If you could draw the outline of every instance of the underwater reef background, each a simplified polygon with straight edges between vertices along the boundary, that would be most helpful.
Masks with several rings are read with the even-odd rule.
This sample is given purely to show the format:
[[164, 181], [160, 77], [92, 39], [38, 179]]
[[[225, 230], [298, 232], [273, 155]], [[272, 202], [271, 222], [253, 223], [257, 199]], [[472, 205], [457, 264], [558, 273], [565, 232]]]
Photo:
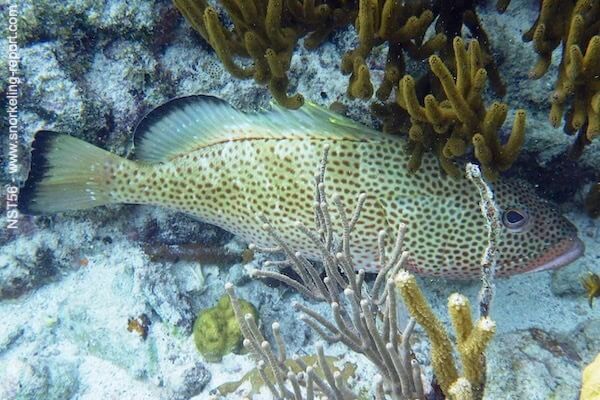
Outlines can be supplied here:
[[[311, 355], [320, 338], [289, 309], [297, 301], [327, 314], [327, 305], [314, 305], [282, 283], [252, 279], [247, 271], [259, 267], [267, 256], [246, 257], [246, 245], [224, 231], [173, 212], [146, 206], [112, 206], [48, 217], [22, 217], [18, 232], [0, 231], [0, 398], [64, 398], [201, 399], [216, 396], [215, 387], [238, 380], [256, 365], [246, 354], [225, 354], [219, 362], [207, 362], [197, 351], [192, 330], [198, 313], [215, 306], [224, 293], [224, 282], [233, 282], [239, 297], [253, 304], [264, 327], [278, 320], [290, 354]], [[123, 156], [131, 150], [133, 128], [149, 110], [174, 97], [202, 93], [217, 95], [241, 109], [250, 111], [269, 106], [270, 90], [251, 79], [240, 80], [231, 76], [215, 53], [169, 1], [148, 0], [70, 1], [39, 0], [19, 3], [19, 37], [22, 77], [20, 107], [22, 178], [27, 178], [29, 146], [36, 130], [49, 129], [72, 134]], [[513, 0], [502, 15], [491, 1], [476, 8], [489, 37], [493, 57], [507, 90], [503, 100], [511, 110], [524, 109], [528, 115], [523, 152], [507, 174], [522, 177], [534, 184], [542, 195], [559, 203], [560, 209], [575, 223], [586, 246], [586, 255], [564, 269], [496, 280], [497, 291], [491, 313], [498, 329], [487, 353], [486, 399], [525, 398], [530, 399], [573, 398], [579, 390], [582, 369], [594, 359], [600, 347], [600, 315], [597, 306], [590, 308], [580, 281], [587, 271], [600, 272], [600, 220], [587, 217], [582, 208], [588, 187], [600, 178], [600, 140], [591, 141], [576, 161], [567, 156], [574, 139], [550, 124], [548, 98], [559, 70], [560, 50], [553, 52], [548, 72], [537, 80], [527, 79], [539, 56], [521, 37], [535, 22], [539, 11], [537, 2]], [[365, 124], [381, 128], [365, 100], [347, 98], [349, 79], [340, 69], [340, 59], [359, 42], [353, 26], [338, 30], [314, 50], [295, 45], [288, 73], [288, 93], [302, 93], [305, 99], [327, 106], [335, 102], [344, 103], [347, 116]], [[421, 286], [436, 312], [447, 324], [446, 299], [456, 290], [475, 300], [480, 283], [420, 278]], [[357, 366], [353, 384], [371, 391], [372, 366], [339, 344], [325, 347], [325, 353]], [[427, 337], [417, 326], [412, 347], [426, 376], [431, 377]], [[372, 80], [379, 80], [385, 75], [385, 48], [374, 47], [368, 60]], [[6, 42], [0, 38], [0, 69], [6, 70]], [[7, 3], [1, 3], [0, 30], [6, 29]], [[410, 69], [427, 70], [428, 64], [408, 61]], [[509, 136], [514, 112], [500, 133]], [[484, 94], [488, 104], [499, 97], [488, 89]], [[7, 81], [0, 74], [0, 92], [6, 93]], [[8, 175], [3, 167], [0, 178], [4, 184]], [[242, 396], [234, 391], [229, 398]]]

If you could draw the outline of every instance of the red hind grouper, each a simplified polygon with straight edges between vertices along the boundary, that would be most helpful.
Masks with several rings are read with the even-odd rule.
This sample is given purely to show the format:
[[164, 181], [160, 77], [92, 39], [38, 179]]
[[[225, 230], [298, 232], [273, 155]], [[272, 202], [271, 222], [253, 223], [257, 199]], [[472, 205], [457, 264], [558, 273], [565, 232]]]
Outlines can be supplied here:
[[[404, 167], [409, 157], [402, 139], [375, 131], [310, 103], [296, 111], [277, 109], [262, 113], [242, 113], [216, 97], [193, 96], [173, 100], [151, 112], [138, 126], [135, 133], [135, 160], [124, 159], [71, 136], [44, 131], [38, 133], [33, 144], [31, 173], [20, 195], [21, 211], [33, 214], [52, 213], [118, 203], [151, 204], [185, 212], [263, 246], [273, 245], [254, 217], [262, 212], [276, 227], [293, 248], [302, 250], [308, 257], [318, 259], [318, 252], [294, 226], [294, 220], [311, 227], [314, 222], [313, 205], [314, 175], [326, 144], [330, 149], [325, 181], [328, 194], [339, 193], [344, 203], [352, 208], [360, 192], [369, 194], [362, 216], [353, 236], [354, 255], [357, 266], [372, 272], [376, 267], [378, 230], [386, 229], [392, 233], [401, 221], [409, 224], [406, 245], [411, 255], [409, 266], [415, 273], [456, 278], [472, 278], [480, 275], [480, 259], [487, 242], [486, 225], [480, 210], [477, 190], [465, 177], [454, 179], [443, 176], [434, 157], [425, 155], [419, 172], [410, 174]], [[568, 264], [582, 255], [583, 245], [574, 226], [522, 181], [504, 180], [494, 184], [496, 200], [501, 209], [503, 228], [497, 272], [500, 276], [559, 267]]]

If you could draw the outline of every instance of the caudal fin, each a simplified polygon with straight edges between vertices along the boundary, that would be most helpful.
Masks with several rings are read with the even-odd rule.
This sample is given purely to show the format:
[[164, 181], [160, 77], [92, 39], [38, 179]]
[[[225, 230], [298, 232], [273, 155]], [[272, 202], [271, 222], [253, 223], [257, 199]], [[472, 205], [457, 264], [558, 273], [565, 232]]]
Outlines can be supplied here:
[[106, 151], [77, 138], [49, 131], [38, 131], [32, 144], [31, 167], [29, 176], [19, 195], [19, 208], [22, 213], [37, 215], [89, 208], [110, 203], [111, 201], [107, 186], [108, 181], [105, 173], [107, 162], [118, 162], [120, 157]]

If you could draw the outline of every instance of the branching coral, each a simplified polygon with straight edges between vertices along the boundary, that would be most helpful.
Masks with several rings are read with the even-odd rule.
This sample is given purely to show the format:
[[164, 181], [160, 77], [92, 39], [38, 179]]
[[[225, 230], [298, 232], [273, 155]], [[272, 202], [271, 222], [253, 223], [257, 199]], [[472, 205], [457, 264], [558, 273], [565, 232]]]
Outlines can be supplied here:
[[[443, 59], [452, 60], [452, 48], [445, 38], [461, 35], [463, 24], [480, 43], [484, 51], [484, 66], [489, 72], [494, 89], [503, 95], [504, 89], [490, 54], [488, 39], [475, 12], [473, 0], [465, 0], [451, 3], [439, 0], [404, 2], [396, 0], [331, 0], [327, 1], [271, 0], [225, 0], [221, 3], [233, 25], [231, 31], [221, 22], [216, 10], [208, 5], [207, 0], [172, 0], [193, 27], [213, 48], [227, 70], [238, 78], [253, 78], [260, 83], [267, 83], [275, 99], [284, 106], [290, 108], [300, 108], [303, 98], [299, 95], [287, 96], [288, 77], [286, 72], [289, 68], [293, 49], [299, 38], [307, 35], [304, 42], [307, 48], [314, 48], [337, 28], [343, 27], [354, 20], [359, 40], [359, 46], [345, 54], [341, 63], [341, 72], [351, 75], [347, 91], [350, 97], [370, 99], [374, 92], [370, 70], [366, 61], [374, 47], [386, 44], [388, 49], [383, 79], [376, 93], [378, 99], [382, 101], [387, 99], [405, 71], [405, 55], [416, 60], [422, 60], [435, 53], [444, 50]], [[239, 65], [233, 58], [237, 56], [252, 59], [253, 64], [249, 66]], [[426, 39], [426, 32], [434, 23], [436, 32]]]
[[365, 61], [374, 47], [387, 43], [388, 50], [383, 80], [377, 92], [377, 97], [381, 100], [387, 99], [400, 78], [405, 72], [405, 52], [413, 59], [424, 59], [438, 50], [444, 45], [446, 38], [442, 33], [436, 34], [427, 40], [424, 40], [425, 33], [431, 24], [434, 18], [432, 11], [427, 8], [427, 3], [420, 1], [408, 3], [391, 0], [384, 1], [370, 0], [360, 0], [358, 15], [355, 24], [358, 33], [359, 43], [357, 48], [345, 54], [342, 60], [341, 67], [342, 73], [351, 74], [348, 90], [348, 96], [369, 99], [373, 96], [373, 88], [370, 77], [370, 71]]
[[[540, 58], [530, 73], [530, 78], [537, 79], [544, 75], [551, 64], [553, 51], [562, 43], [562, 55], [554, 91], [550, 97], [551, 104], [550, 121], [557, 128], [565, 116], [565, 131], [570, 134], [577, 133], [574, 155], [580, 153], [580, 149], [600, 134], [600, 2], [593, 0], [542, 0], [540, 4], [539, 15], [532, 27], [522, 36], [525, 41], [531, 41]], [[507, 5], [509, 1], [503, 1], [501, 6]]]
[[[333, 195], [333, 204], [342, 226], [342, 231], [339, 236], [334, 231], [325, 190], [324, 180], [327, 157], [326, 151], [316, 181], [316, 202], [315, 214], [316, 226], [314, 231], [300, 224], [296, 228], [320, 249], [327, 277], [322, 281], [318, 271], [299, 253], [289, 247], [271, 224], [263, 217], [259, 217], [264, 229], [278, 245], [278, 249], [261, 249], [268, 251], [283, 251], [287, 258], [284, 262], [276, 262], [277, 266], [291, 266], [301, 279], [296, 281], [276, 271], [258, 270], [253, 272], [254, 276], [279, 280], [294, 288], [307, 297], [330, 303], [334, 322], [305, 306], [298, 303], [295, 308], [303, 314], [302, 319], [327, 342], [341, 342], [357, 353], [362, 354], [376, 366], [383, 379], [379, 383], [378, 392], [388, 392], [393, 399], [423, 399], [420, 369], [410, 350], [408, 341], [414, 326], [413, 322], [409, 323], [404, 330], [400, 331], [396, 316], [396, 299], [392, 279], [387, 279], [404, 266], [408, 255], [401, 250], [405, 227], [401, 225], [391, 253], [386, 252], [386, 232], [380, 232], [380, 270], [373, 286], [369, 289], [364, 282], [364, 271], [356, 273], [351, 251], [351, 236], [367, 196], [361, 195], [353, 213], [347, 214], [339, 196]], [[378, 327], [379, 319], [383, 320], [383, 325]], [[345, 398], [337, 396], [331, 398]]]
[[[481, 65], [487, 72], [490, 82], [492, 88], [497, 95], [502, 96], [506, 93], [506, 88], [501, 78], [496, 64], [492, 56], [492, 52], [489, 39], [486, 32], [483, 27], [475, 10], [477, 1], [475, 0], [458, 0], [452, 1], [438, 0], [433, 2], [433, 7], [434, 17], [437, 17], [435, 28], [436, 32], [444, 33], [446, 37], [451, 38], [463, 35], [463, 26], [467, 28], [471, 36], [478, 41], [481, 51]], [[440, 55], [445, 63], [449, 63], [453, 58], [452, 43], [448, 40], [444, 47], [444, 51]]]
[[415, 276], [404, 270], [399, 271], [394, 279], [396, 286], [410, 314], [424, 329], [431, 343], [431, 362], [439, 384], [443, 391], [453, 399], [482, 399], [486, 377], [485, 373], [486, 365], [484, 353], [495, 332], [495, 324], [488, 315], [493, 293], [493, 280], [497, 256], [496, 248], [500, 230], [499, 213], [493, 199], [492, 192], [482, 179], [479, 170], [470, 163], [466, 168], [466, 173], [481, 195], [481, 208], [487, 222], [489, 237], [488, 245], [482, 259], [482, 288], [480, 292], [480, 312], [481, 316], [477, 322], [473, 324], [469, 300], [461, 294], [455, 293], [448, 298], [448, 309], [455, 332], [457, 348], [464, 376], [460, 378], [455, 363], [450, 339], [443, 325], [434, 314], [417, 284]]
[[[307, 365], [302, 358], [288, 359], [285, 344], [281, 336], [279, 322], [272, 323], [272, 331], [276, 346], [275, 350], [262, 334], [252, 314], [244, 314], [240, 306], [232, 284], [228, 283], [225, 288], [229, 295], [244, 336], [244, 345], [257, 360], [257, 370], [263, 382], [268, 388], [275, 399], [295, 400], [305, 398], [309, 400], [314, 399], [315, 392], [320, 392], [326, 395], [331, 400], [351, 400], [357, 398], [347, 386], [345, 379], [339, 371], [335, 371], [325, 355], [322, 346], [317, 346], [317, 364]], [[306, 397], [303, 397], [301, 387], [305, 388]]]
[[[360, 0], [358, 16], [355, 23], [359, 41], [358, 47], [344, 55], [341, 66], [342, 73], [351, 74], [348, 90], [349, 96], [365, 99], [370, 99], [374, 93], [366, 60], [374, 47], [386, 44], [388, 49], [382, 82], [375, 94], [380, 101], [387, 100], [399, 80], [405, 73], [405, 54], [415, 60], [422, 60], [437, 52], [446, 60], [450, 61], [454, 57], [452, 47], [447, 38], [461, 35], [463, 26], [467, 27], [483, 49], [483, 66], [489, 73], [494, 90], [501, 95], [506, 92], [491, 55], [488, 38], [477, 16], [473, 0], [449, 1], [420, 1], [402, 2], [395, 0]], [[426, 32], [433, 24], [436, 32], [426, 38]]]
[[[464, 378], [468, 381], [472, 392], [478, 400], [482, 397], [485, 380], [485, 363], [484, 352], [495, 332], [495, 323], [487, 317], [482, 317], [475, 325], [472, 321], [470, 304], [467, 298], [455, 292], [448, 300], [448, 310], [456, 333], [457, 347], [463, 369]], [[439, 383], [444, 393], [449, 393], [452, 385], [459, 377], [452, 352], [452, 345], [445, 329], [430, 307], [417, 284], [414, 276], [404, 270], [398, 273], [395, 278], [396, 285], [410, 313], [424, 329], [431, 343], [431, 363]]]
[[[408, 168], [417, 169], [422, 155], [427, 150], [434, 150], [446, 172], [458, 176], [458, 171], [451, 160], [464, 154], [471, 143], [487, 177], [493, 178], [513, 163], [523, 142], [525, 116], [523, 112], [517, 112], [512, 134], [505, 145], [501, 145], [497, 133], [506, 116], [506, 106], [495, 102], [489, 110], [483, 106], [481, 93], [488, 75], [497, 93], [504, 94], [504, 89], [490, 54], [488, 39], [475, 13], [473, 0], [463, 0], [452, 3], [437, 0], [432, 2], [421, 0], [410, 2], [367, 0], [308, 1], [290, 0], [226, 0], [221, 3], [231, 22], [231, 29], [222, 22], [216, 10], [204, 0], [174, 0], [175, 4], [190, 23], [211, 45], [227, 70], [239, 78], [253, 78], [260, 83], [267, 84], [276, 101], [287, 108], [299, 108], [304, 100], [300, 94], [287, 95], [288, 75], [293, 49], [300, 37], [306, 36], [305, 45], [310, 48], [319, 44], [336, 28], [344, 26], [354, 19], [358, 36], [358, 46], [344, 55], [341, 64], [342, 73], [351, 74], [347, 92], [351, 98], [369, 99], [375, 94], [380, 101], [386, 101], [397, 87], [397, 104], [373, 104], [374, 114], [386, 118], [385, 129], [404, 127], [410, 115], [412, 127], [408, 129], [414, 153]], [[406, 55], [415, 60], [429, 59], [431, 68], [438, 81], [421, 85], [405, 75], [405, 59]], [[367, 59], [374, 48], [386, 44], [388, 50], [382, 82], [375, 92]], [[449, 44], [447, 37], [460, 36], [465, 25], [475, 38], [467, 54], [459, 38]], [[421, 92], [430, 86], [435, 97], [425, 97], [425, 107], [417, 107]], [[252, 64], [240, 64], [235, 58], [251, 58]], [[428, 36], [427, 31], [433, 26], [436, 32]], [[453, 73], [457, 77], [458, 85], [453, 83]]]
[[522, 109], [516, 112], [511, 135], [503, 146], [500, 141], [498, 133], [507, 115], [507, 108], [505, 104], [495, 102], [487, 109], [484, 104], [482, 93], [487, 76], [486, 70], [482, 66], [482, 57], [478, 42], [471, 40], [467, 51], [461, 38], [457, 37], [452, 41], [456, 60], [456, 80], [439, 56], [434, 55], [429, 58], [430, 69], [439, 82], [441, 89], [436, 91], [432, 84], [435, 94], [424, 95], [422, 106], [415, 81], [410, 75], [405, 75], [400, 82], [396, 103], [410, 115], [412, 125], [409, 130], [409, 139], [413, 146], [413, 156], [408, 167], [414, 170], [419, 167], [421, 155], [425, 149], [434, 149], [444, 170], [452, 176], [457, 176], [459, 172], [451, 160], [464, 155], [469, 145], [473, 144], [475, 156], [481, 164], [485, 175], [490, 179], [495, 179], [500, 171], [506, 170], [516, 159], [524, 140], [525, 128], [525, 113]]
[[[556, 12], [560, 19], [568, 22], [556, 25], [563, 28], [563, 53], [558, 76], [551, 99], [550, 121], [554, 126], [558, 126], [564, 114], [567, 101], [572, 98], [571, 105], [565, 116], [565, 131], [569, 133], [575, 133], [579, 131], [579, 135], [585, 135], [586, 140], [590, 141], [600, 134], [600, 3], [580, 0], [573, 6], [570, 17], [565, 18], [565, 14]], [[545, 13], [543, 8], [532, 38], [540, 55], [539, 68], [532, 71], [533, 78], [541, 76], [545, 71], [550, 55], [541, 51], [550, 50], [555, 42], [552, 36], [548, 37], [548, 23], [555, 22], [551, 20], [544, 23], [544, 18], [552, 18]]]
[[448, 394], [451, 400], [473, 400], [473, 394], [471, 386], [469, 382], [466, 378], [461, 377], [456, 380], [450, 387]]
[[[213, 48], [226, 69], [235, 77], [243, 79], [253, 77], [258, 83], [267, 84], [273, 96], [281, 106], [294, 109], [303, 105], [303, 98], [301, 94], [287, 95], [289, 80], [286, 72], [290, 66], [293, 50], [299, 38], [308, 34], [305, 41], [306, 47], [315, 47], [325, 39], [331, 31], [350, 22], [354, 14], [353, 2], [343, 0], [317, 4], [314, 0], [301, 2], [297, 0], [225, 0], [221, 3], [233, 25], [231, 30], [220, 20], [217, 10], [208, 6], [207, 0], [173, 0], [176, 6], [192, 26]], [[252, 64], [248, 66], [236, 63], [235, 56], [252, 59]]]
[[[339, 368], [335, 365], [340, 361], [338, 357], [320, 355], [318, 350], [317, 355], [308, 355], [285, 359], [282, 366], [284, 372], [292, 372], [303, 377], [306, 372], [307, 366], [313, 366], [310, 374], [314, 373], [318, 378], [325, 379], [325, 374], [323, 370], [319, 365], [325, 365], [331, 372], [327, 371], [327, 374], [335, 376], [339, 374], [340, 379], [345, 382], [355, 375], [356, 367], [354, 363], [346, 362]], [[227, 382], [217, 387], [217, 391], [224, 396], [230, 395], [237, 391], [242, 384], [250, 384], [251, 387], [248, 394], [249, 398], [259, 394], [265, 385], [265, 381], [271, 382], [275, 379], [275, 375], [272, 370], [268, 365], [268, 358], [258, 362], [258, 366], [247, 373], [239, 381]], [[280, 337], [280, 328], [278, 323], [272, 324], [272, 334]], [[231, 292], [232, 302], [236, 302], [236, 294], [232, 286], [227, 285]], [[255, 337], [258, 338], [263, 335], [259, 332], [255, 332]], [[255, 325], [248, 322], [247, 326], [249, 330]], [[275, 360], [281, 358], [281, 355], [278, 356], [274, 355]], [[283, 340], [275, 340], [283, 344]]]
[[[324, 181], [327, 158], [327, 147], [316, 178], [315, 201], [315, 231], [299, 223], [296, 229], [320, 249], [326, 277], [322, 280], [318, 270], [299, 252], [291, 249], [265, 217], [258, 217], [264, 229], [277, 244], [277, 248], [261, 249], [268, 252], [281, 251], [286, 255], [285, 261], [271, 262], [271, 266], [292, 268], [300, 279], [295, 280], [277, 271], [269, 270], [253, 270], [253, 276], [279, 280], [294, 288], [307, 297], [330, 304], [332, 318], [328, 318], [301, 304], [295, 306], [305, 322], [327, 342], [341, 342], [354, 352], [362, 354], [376, 367], [380, 375], [375, 381], [375, 398], [379, 400], [387, 399], [410, 400], [425, 398], [419, 366], [410, 348], [409, 339], [416, 321], [423, 326], [432, 344], [432, 366], [444, 393], [452, 399], [460, 400], [481, 399], [486, 378], [484, 351], [495, 331], [495, 324], [487, 316], [491, 294], [491, 283], [495, 262], [494, 232], [490, 233], [490, 244], [482, 263], [482, 268], [485, 282], [480, 307], [485, 312], [477, 323], [473, 324], [469, 302], [463, 295], [455, 294], [449, 298], [449, 310], [457, 336], [457, 346], [463, 368], [464, 377], [460, 377], [454, 361], [453, 348], [447, 332], [434, 314], [418, 286], [414, 277], [403, 268], [408, 256], [402, 249], [406, 226], [400, 226], [391, 251], [387, 251], [385, 230], [379, 233], [380, 270], [371, 288], [364, 282], [364, 270], [355, 273], [357, 266], [353, 260], [351, 240], [353, 229], [359, 219], [366, 196], [361, 195], [352, 214], [348, 214], [338, 195], [332, 197], [334, 208], [330, 209]], [[273, 324], [276, 352], [260, 332], [252, 314], [242, 315], [232, 284], [227, 284], [226, 289], [231, 298], [236, 317], [240, 323], [245, 345], [257, 360], [259, 373], [272, 394], [276, 399], [313, 399], [317, 389], [330, 399], [356, 399], [339, 373], [333, 373], [326, 363], [322, 346], [317, 346], [318, 366], [323, 370], [324, 380], [316, 375], [313, 367], [296, 360], [302, 371], [298, 373], [289, 368], [279, 324]], [[481, 179], [475, 166], [470, 173], [482, 196], [482, 210], [489, 219], [497, 218], [490, 191]], [[397, 302], [396, 287], [413, 317], [401, 333], [396, 314]], [[341, 221], [342, 233], [333, 231], [332, 210]], [[490, 220], [489, 225], [491, 230], [497, 225]]]

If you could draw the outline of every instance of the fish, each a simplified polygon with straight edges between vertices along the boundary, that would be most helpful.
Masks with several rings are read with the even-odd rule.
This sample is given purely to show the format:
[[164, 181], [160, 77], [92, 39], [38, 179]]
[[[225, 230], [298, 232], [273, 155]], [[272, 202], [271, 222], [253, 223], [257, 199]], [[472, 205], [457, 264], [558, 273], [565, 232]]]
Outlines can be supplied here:
[[[216, 96], [194, 95], [172, 100], [154, 109], [141, 120], [134, 132], [133, 157], [123, 158], [72, 136], [49, 131], [38, 131], [32, 144], [30, 173], [20, 193], [19, 208], [23, 213], [35, 215], [86, 209], [109, 204], [139, 204], [160, 206], [187, 214], [236, 234], [248, 242], [267, 247], [275, 245], [255, 217], [262, 213], [281, 234], [291, 248], [296, 249], [310, 259], [319, 260], [319, 251], [298, 229], [297, 222], [314, 227], [314, 176], [326, 145], [329, 151], [325, 179], [327, 195], [338, 194], [349, 213], [361, 193], [367, 196], [361, 216], [352, 235], [352, 254], [356, 268], [371, 272], [378, 271], [378, 232], [383, 230], [393, 235], [401, 222], [409, 229], [403, 246], [410, 253], [406, 268], [417, 274], [455, 279], [472, 279], [481, 276], [481, 258], [488, 244], [488, 230], [479, 206], [480, 198], [475, 186], [464, 176], [455, 178], [444, 175], [433, 155], [424, 155], [420, 169], [413, 173], [406, 168], [410, 156], [404, 138], [380, 132], [310, 102], [298, 110], [287, 110], [276, 106], [255, 112], [242, 112]], [[584, 253], [584, 245], [577, 235], [577, 229], [548, 201], [538, 196], [527, 182], [517, 179], [500, 179], [492, 184], [501, 220], [501, 227], [496, 275], [506, 276], [561, 267], [574, 261]], [[335, 210], [331, 210], [334, 229], [342, 228]]]

